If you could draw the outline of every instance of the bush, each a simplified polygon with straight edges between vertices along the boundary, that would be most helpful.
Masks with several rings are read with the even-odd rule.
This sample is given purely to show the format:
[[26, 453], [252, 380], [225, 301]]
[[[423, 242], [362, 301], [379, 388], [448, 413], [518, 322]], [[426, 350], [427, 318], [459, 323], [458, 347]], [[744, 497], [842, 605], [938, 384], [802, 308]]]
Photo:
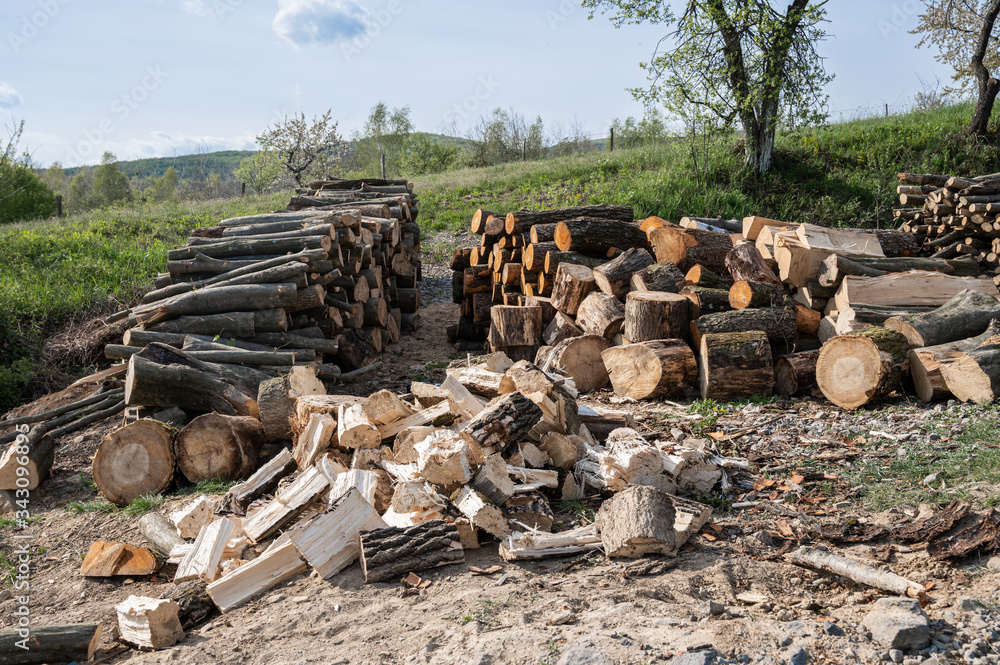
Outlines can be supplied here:
[[0, 224], [48, 217], [56, 213], [57, 207], [55, 194], [44, 181], [29, 168], [18, 166], [0, 167], [0, 181], [10, 184], [3, 189], [12, 192], [0, 201]]

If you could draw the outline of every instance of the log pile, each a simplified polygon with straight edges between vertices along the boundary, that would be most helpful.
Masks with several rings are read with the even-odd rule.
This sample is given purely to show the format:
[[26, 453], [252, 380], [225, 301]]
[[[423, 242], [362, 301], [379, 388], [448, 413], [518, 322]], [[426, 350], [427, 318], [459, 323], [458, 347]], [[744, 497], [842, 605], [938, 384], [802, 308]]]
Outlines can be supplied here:
[[[625, 220], [631, 210], [600, 206], [594, 208], [512, 213], [503, 217], [480, 210], [473, 219], [473, 231], [482, 234], [484, 246], [495, 240], [492, 250], [457, 250], [452, 258], [456, 301], [462, 302], [463, 318], [448, 332], [452, 340], [486, 340], [488, 352], [502, 352], [514, 360], [531, 360], [543, 371], [565, 377], [580, 394], [610, 386], [618, 396], [634, 399], [683, 398], [698, 390], [702, 398], [729, 401], [759, 395], [820, 393], [847, 409], [875, 402], [908, 384], [902, 378], [910, 364], [908, 350], [950, 344], [946, 350], [924, 352], [928, 367], [913, 370], [928, 380], [916, 377], [920, 396], [953, 394], [963, 399], [992, 399], [990, 354], [961, 341], [982, 335], [997, 311], [998, 287], [982, 275], [979, 257], [922, 257], [922, 239], [908, 231], [833, 229], [756, 217], [745, 218], [736, 234], [733, 221], [685, 217], [680, 226], [655, 217], [638, 222]], [[477, 375], [474, 393], [493, 398], [496, 378]], [[959, 371], [938, 367], [942, 362], [963, 369], [970, 384], [943, 388], [946, 374], [958, 381]]]

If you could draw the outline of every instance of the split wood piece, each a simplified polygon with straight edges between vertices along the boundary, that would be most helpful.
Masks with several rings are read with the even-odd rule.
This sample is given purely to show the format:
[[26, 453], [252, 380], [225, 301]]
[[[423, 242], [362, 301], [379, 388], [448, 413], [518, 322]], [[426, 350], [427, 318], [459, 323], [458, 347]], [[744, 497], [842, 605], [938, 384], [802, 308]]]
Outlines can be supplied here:
[[507, 214], [505, 221], [505, 230], [507, 234], [524, 233], [536, 225], [547, 225], [583, 217], [590, 217], [631, 223], [634, 219], [634, 212], [632, 206], [612, 205], [605, 205], [583, 206], [541, 211], [535, 211], [521, 210]]
[[205, 480], [220, 479], [231, 481], [246, 479], [257, 469], [258, 452], [265, 441], [264, 431], [259, 421], [254, 418], [226, 416], [212, 413], [198, 417], [182, 429], [175, 440], [175, 453], [179, 469], [192, 484]]
[[182, 316], [207, 315], [239, 311], [249, 311], [287, 308], [295, 305], [297, 297], [297, 289], [294, 284], [264, 284], [224, 287], [191, 292], [157, 304], [153, 307], [135, 314], [136, 321], [145, 327]]
[[138, 528], [141, 534], [152, 547], [156, 551], [165, 556], [169, 557], [171, 551], [179, 545], [185, 545], [185, 540], [179, 535], [175, 526], [165, 517], [157, 513], [147, 513], [138, 520]]
[[500, 395], [500, 388], [503, 374], [487, 370], [482, 366], [473, 366], [471, 367], [463, 367], [451, 368], [446, 371], [447, 375], [460, 383], [472, 393], [490, 400]]
[[753, 330], [751, 331], [704, 335], [701, 340], [699, 355], [699, 383], [702, 399], [713, 399], [720, 402], [737, 400], [758, 395], [770, 395], [774, 385], [774, 378], [771, 346], [765, 332]]
[[659, 292], [633, 292], [628, 294], [625, 305], [625, 315], [623, 332], [625, 340], [631, 343], [669, 339], [685, 339], [690, 336], [691, 302], [689, 298], [675, 293]]
[[909, 580], [893, 573], [880, 570], [855, 560], [815, 548], [803, 546], [787, 555], [791, 563], [826, 572], [849, 579], [857, 583], [901, 596], [906, 596], [926, 601], [928, 596], [923, 585]]
[[591, 524], [552, 534], [541, 532], [516, 532], [504, 539], [499, 548], [500, 555], [505, 561], [534, 560], [545, 558], [578, 555], [601, 549], [602, 541], [596, 524]]
[[528, 493], [519, 495], [508, 500], [503, 506], [503, 510], [508, 523], [512, 529], [524, 528], [532, 531], [551, 532], [554, 521], [554, 515], [547, 501], [539, 493]]
[[416, 467], [418, 476], [437, 486], [453, 489], [472, 480], [471, 462], [475, 455], [470, 449], [470, 444], [452, 430], [440, 429], [425, 437], [413, 446], [417, 457]]
[[961, 340], [980, 334], [989, 327], [992, 320], [1000, 320], [1000, 301], [997, 297], [966, 289], [937, 309], [929, 313], [899, 316], [888, 319], [885, 323], [885, 327], [902, 333], [913, 347], [928, 347]]
[[609, 557], [639, 558], [650, 554], [675, 555], [676, 551], [674, 522], [675, 510], [667, 494], [652, 487], [640, 486], [630, 486], [603, 503], [597, 515], [596, 521], [605, 553]]
[[552, 347], [544, 347], [540, 350], [535, 363], [541, 370], [555, 372], [572, 378], [576, 389], [582, 394], [608, 385], [609, 379], [601, 354], [611, 344], [606, 338], [593, 335], [584, 335], [563, 340]]
[[463, 486], [453, 494], [451, 499], [456, 508], [469, 519], [472, 525], [490, 534], [499, 539], [503, 539], [510, 534], [511, 529], [502, 509], [490, 502], [485, 495], [468, 486]]
[[511, 393], [502, 397], [480, 412], [460, 430], [460, 434], [469, 444], [472, 450], [480, 449], [487, 455], [494, 451], [501, 452], [512, 449], [526, 437], [528, 433], [542, 417], [542, 410], [522, 393]]
[[398, 579], [409, 573], [466, 561], [457, 527], [440, 520], [433, 520], [412, 527], [379, 529], [361, 532], [360, 537], [362, 571], [366, 584]]
[[811, 309], [800, 304], [794, 304], [794, 308], [796, 320], [796, 330], [799, 337], [806, 337], [816, 335], [823, 317], [822, 313]]
[[554, 307], [565, 314], [571, 316], [575, 316], [579, 307], [583, 300], [597, 285], [591, 268], [567, 263], [562, 263], [556, 273], [551, 300]]
[[593, 274], [598, 288], [604, 293], [619, 299], [624, 299], [631, 287], [632, 278], [634, 274], [647, 268], [656, 262], [647, 250], [639, 248], [630, 248], [609, 262], [596, 267]]
[[816, 375], [817, 385], [827, 399], [844, 409], [854, 409], [883, 400], [893, 391], [901, 389], [906, 369], [909, 346], [904, 336], [897, 332], [873, 326], [857, 333], [833, 338], [824, 344], [816, 364]]
[[294, 413], [297, 398], [310, 395], [326, 395], [326, 389], [322, 382], [316, 378], [314, 370], [306, 367], [294, 367], [288, 374], [260, 383], [258, 401], [261, 422], [267, 441], [274, 442], [292, 439], [290, 420]]
[[277, 487], [279, 482], [297, 469], [297, 463], [291, 452], [283, 447], [280, 452], [268, 461], [246, 480], [230, 488], [224, 501], [230, 502], [236, 512], [241, 515], [245, 513], [248, 506], [258, 499], [274, 491]]
[[381, 440], [378, 427], [368, 419], [362, 405], [347, 406], [340, 404], [337, 422], [337, 429], [338, 445], [342, 448], [357, 449], [379, 448]]
[[725, 264], [734, 282], [747, 281], [767, 283], [781, 285], [780, 281], [755, 245], [748, 243], [738, 243], [725, 258]]
[[766, 227], [770, 227], [778, 229], [786, 228], [793, 228], [799, 225], [795, 223], [784, 222], [759, 216], [750, 216], [743, 219], [742, 235], [746, 240], [751, 241], [757, 240], [762, 230]]
[[80, 574], [85, 577], [142, 576], [150, 575], [157, 571], [160, 565], [156, 558], [149, 550], [123, 543], [98, 540], [92, 544], [81, 565]]
[[308, 424], [310, 417], [314, 414], [326, 414], [336, 418], [339, 413], [339, 406], [342, 404], [350, 406], [356, 404], [364, 404], [365, 398], [348, 395], [331, 395], [321, 394], [319, 395], [305, 395], [296, 398], [292, 420], [292, 433], [297, 438], [304, 430]]
[[185, 637], [179, 618], [180, 605], [168, 599], [157, 599], [133, 595], [115, 606], [117, 616], [120, 639], [124, 642], [137, 647], [156, 650], [168, 648]]
[[735, 310], [766, 307], [788, 307], [791, 303], [791, 299], [782, 286], [776, 284], [764, 282], [736, 281], [729, 290], [729, 299], [731, 307]]
[[477, 471], [471, 483], [471, 487], [485, 496], [495, 505], [502, 505], [514, 495], [514, 484], [507, 472], [507, 465], [500, 454], [494, 454], [487, 457]]
[[548, 432], [542, 435], [538, 447], [541, 451], [548, 455], [553, 466], [565, 470], [571, 470], [586, 454], [586, 445], [582, 438], [574, 434], [568, 435], [557, 432]]
[[533, 469], [508, 465], [508, 474], [523, 483], [515, 486], [515, 494], [531, 492], [544, 488], [555, 489], [559, 488], [559, 474], [557, 470], [543, 469]]
[[368, 420], [377, 426], [387, 425], [400, 419], [405, 418], [413, 414], [414, 410], [394, 393], [388, 390], [381, 390], [371, 395], [362, 403], [362, 407]]
[[493, 307], [491, 311], [491, 326], [489, 336], [491, 347], [494, 352], [503, 350], [511, 347], [530, 346], [539, 346], [542, 342], [542, 334], [544, 326], [541, 308], [499, 305]]
[[602, 356], [610, 377], [611, 384], [617, 396], [641, 400], [679, 396], [683, 395], [698, 377], [698, 367], [694, 354], [685, 342], [674, 338], [655, 341], [647, 341], [606, 349]]
[[692, 323], [692, 333], [697, 337], [712, 333], [732, 333], [744, 331], [761, 331], [765, 333], [771, 346], [777, 349], [784, 348], [792, 349], [796, 338], [797, 326], [795, 311], [792, 307], [771, 307], [769, 308], [745, 309], [704, 315]]
[[668, 261], [663, 261], [649, 265], [633, 274], [630, 280], [631, 291], [648, 291], [677, 293], [685, 284], [685, 276], [676, 265]]
[[257, 558], [208, 585], [207, 592], [221, 612], [226, 613], [244, 604], [256, 595], [274, 587], [307, 570], [308, 566], [293, 543], [288, 540], [279, 545], [274, 545]]
[[178, 364], [160, 364], [143, 356], [155, 345], [149, 345], [142, 354], [133, 355], [129, 360], [125, 383], [125, 404], [132, 406], [178, 407], [198, 411], [214, 411], [229, 415], [259, 416], [256, 399], [244, 393], [217, 373], [211, 373], [195, 367]]
[[650, 232], [650, 239], [658, 261], [668, 261], [676, 265], [679, 270], [686, 272], [696, 265], [701, 265], [718, 274], [726, 274], [725, 258], [734, 247], [734, 240], [732, 235], [692, 229], [684, 229], [677, 227], [662, 227]]
[[205, 495], [201, 495], [189, 502], [179, 509], [170, 513], [169, 518], [175, 527], [178, 534], [185, 539], [193, 539], [197, 537], [203, 527], [215, 520], [214, 511], [215, 507], [214, 501]]
[[824, 260], [819, 272], [817, 280], [820, 285], [830, 287], [838, 286], [844, 277], [851, 276], [878, 277], [886, 274], [916, 270], [959, 276], [976, 276], [980, 274], [979, 262], [970, 257], [950, 260], [927, 258], [892, 258], [848, 257], [832, 254]]
[[4, 665], [40, 665], [46, 663], [88, 662], [93, 660], [101, 641], [104, 623], [85, 623], [54, 625], [40, 627], [32, 626], [26, 638], [21, 629], [11, 629], [0, 631], [0, 651], [5, 657]]
[[632, 485], [650, 486], [671, 494], [676, 493], [678, 487], [673, 477], [664, 473], [666, 456], [659, 449], [652, 445], [636, 431], [628, 428], [620, 428], [611, 432], [607, 438], [606, 452], [598, 453], [599, 464], [597, 472], [604, 487], [611, 492], [619, 492]]
[[448, 399], [449, 395], [448, 391], [442, 387], [434, 384], [414, 381], [410, 385], [410, 393], [416, 400], [420, 408], [428, 408]]
[[[576, 325], [583, 330], [584, 334], [600, 336], [610, 340], [620, 333], [625, 321], [625, 309], [621, 302], [614, 296], [599, 292], [590, 292], [577, 308], [576, 319]], [[539, 344], [542, 338], [539, 334]]]
[[161, 494], [173, 482], [175, 463], [173, 444], [175, 430], [153, 420], [140, 420], [116, 431], [104, 438], [98, 447], [92, 462], [92, 475], [99, 490], [110, 502], [120, 506], [126, 505], [139, 496]]
[[369, 338], [361, 331], [350, 329], [337, 336], [338, 346], [337, 363], [344, 372], [353, 372], [378, 362], [381, 357]]
[[372, 506], [357, 490], [352, 488], [332, 505], [329, 511], [317, 517], [293, 531], [290, 536], [291, 541], [308, 563], [322, 579], [329, 579], [357, 560], [361, 554], [360, 536], [361, 532], [387, 528], [386, 524]]
[[679, 293], [691, 301], [691, 319], [694, 320], [703, 315], [722, 312], [731, 310], [728, 290], [720, 289], [709, 289], [701, 287], [684, 287]]
[[[417, 412], [406, 418], [378, 428], [379, 435], [381, 441], [394, 437], [401, 432], [411, 427], [427, 425], [441, 419], [451, 419], [451, 409], [452, 405], [450, 401], [444, 401], [428, 408]], [[482, 408], [481, 402], [450, 377], [442, 385], [455, 394], [457, 385], [470, 401], [465, 402], [472, 407]], [[449, 380], [453, 382], [453, 386], [448, 386]]]
[[548, 325], [543, 332], [543, 340], [546, 345], [553, 346], [566, 339], [582, 336], [584, 333], [576, 324], [574, 320], [561, 312], [557, 312], [555, 316]]
[[320, 413], [314, 413], [310, 417], [306, 428], [297, 439], [294, 449], [294, 455], [298, 469], [302, 471], [311, 466], [321, 454], [329, 448], [337, 429], [337, 422], [331, 415]]
[[[375, 507], [379, 504], [380, 482], [380, 474], [386, 473], [381, 470], [364, 470], [355, 468], [335, 473], [331, 473], [334, 469], [330, 457], [326, 457], [318, 467], [331, 482], [331, 487], [328, 505], [332, 506], [354, 488], [366, 502]], [[391, 502], [391, 491], [386, 499]], [[382, 510], [388, 509], [387, 504]]]
[[273, 500], [244, 520], [244, 530], [248, 539], [255, 543], [259, 543], [270, 537], [297, 517], [330, 486], [328, 480], [316, 467], [311, 467], [302, 473], [291, 483], [279, 491]]
[[782, 280], [795, 286], [802, 286], [817, 278], [821, 264], [831, 253], [852, 256], [865, 256], [885, 258], [877, 237], [873, 234], [826, 228], [807, 224], [803, 224], [792, 230], [780, 232], [775, 235], [774, 256], [779, 266], [779, 276]]
[[1000, 338], [992, 337], [982, 342], [980, 346], [950, 357], [940, 365], [947, 389], [960, 401], [982, 403], [993, 402], [1000, 393]]
[[945, 275], [940, 273], [921, 271], [911, 271], [906, 273], [890, 273], [880, 277], [845, 277], [835, 297], [836, 306], [839, 311], [854, 304], [909, 307], [920, 306], [940, 307], [963, 290], [969, 289], [995, 297], [1000, 295], [992, 280]]
[[707, 268], [700, 265], [694, 265], [685, 275], [685, 286], [701, 286], [707, 288], [729, 289], [732, 285], [732, 281], [729, 277], [725, 277], [718, 275]]
[[229, 541], [237, 527], [233, 521], [227, 518], [222, 518], [202, 527], [192, 547], [179, 564], [174, 579], [174, 584], [194, 579], [201, 579], [207, 582], [212, 582], [217, 578], [223, 553]]
[[991, 323], [987, 330], [975, 337], [930, 347], [910, 348], [909, 359], [911, 375], [917, 395], [922, 401], [929, 402], [944, 399], [953, 394], [947, 384], [942, 368], [949, 362], [967, 352], [983, 345], [1000, 332], [995, 324]]
[[675, 510], [674, 526], [675, 530], [675, 545], [679, 548], [693, 535], [699, 532], [712, 516], [713, 510], [709, 505], [681, 497], [671, 495], [670, 498]]
[[816, 385], [816, 366], [819, 356], [819, 349], [815, 350], [799, 352], [782, 356], [775, 361], [775, 392], [782, 395], [790, 396], [808, 394]]

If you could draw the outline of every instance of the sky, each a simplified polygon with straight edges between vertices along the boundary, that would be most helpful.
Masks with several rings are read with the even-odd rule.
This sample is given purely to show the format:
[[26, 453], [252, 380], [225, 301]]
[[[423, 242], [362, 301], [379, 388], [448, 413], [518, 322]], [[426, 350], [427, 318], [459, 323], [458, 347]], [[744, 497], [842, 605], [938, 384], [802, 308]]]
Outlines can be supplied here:
[[[25, 120], [23, 144], [38, 165], [97, 163], [106, 150], [123, 159], [179, 155], [229, 149], [254, 149], [254, 136], [285, 116], [301, 112], [311, 117], [331, 109], [345, 138], [362, 126], [372, 106], [381, 101], [392, 107], [408, 105], [417, 130], [461, 135], [482, 115], [497, 107], [512, 108], [530, 119], [541, 116], [549, 132], [580, 125], [589, 136], [605, 136], [613, 119], [643, 114], [626, 89], [646, 82], [638, 63], [648, 60], [665, 28], [645, 25], [614, 28], [604, 16], [588, 20], [588, 12], [572, 0], [56, 0], [4, 0], [0, 6], [0, 116], [4, 123]], [[907, 31], [915, 26], [922, 3], [917, 0], [833, 0], [828, 4], [830, 37], [818, 46], [828, 71], [837, 75], [827, 89], [832, 120], [888, 105], [902, 111], [925, 81], [947, 83], [950, 73]]]

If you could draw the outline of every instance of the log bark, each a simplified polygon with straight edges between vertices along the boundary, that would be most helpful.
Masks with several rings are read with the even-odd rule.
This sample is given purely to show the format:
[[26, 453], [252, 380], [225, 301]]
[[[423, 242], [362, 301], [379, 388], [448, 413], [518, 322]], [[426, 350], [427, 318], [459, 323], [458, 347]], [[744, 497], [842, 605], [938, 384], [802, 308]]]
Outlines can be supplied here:
[[360, 532], [361, 559], [362, 569], [366, 584], [403, 578], [407, 573], [465, 561], [457, 526], [436, 520], [415, 526], [404, 528], [388, 528]]
[[130, 357], [125, 382], [125, 403], [130, 406], [145, 406], [176, 407], [204, 412], [214, 411], [228, 415], [258, 416], [257, 401], [218, 374], [210, 373], [194, 367], [177, 364], [160, 364], [137, 354]]
[[552, 347], [543, 347], [539, 352], [535, 364], [544, 371], [554, 371], [572, 378], [575, 386], [581, 394], [607, 386], [609, 379], [601, 354], [610, 344], [606, 338], [593, 335], [584, 335], [563, 340]]
[[755, 245], [748, 243], [739, 243], [725, 257], [725, 264], [734, 282], [745, 281], [761, 282], [781, 285], [780, 281]]
[[797, 326], [794, 308], [773, 307], [769, 308], [747, 309], [704, 315], [692, 323], [692, 331], [700, 335], [749, 331], [761, 331], [765, 333], [771, 346], [775, 348], [794, 348]]
[[749, 308], [776, 307], [788, 307], [791, 303], [791, 299], [782, 286], [767, 282], [736, 281], [729, 290], [729, 301], [731, 306], [735, 311]]
[[[142, 328], [133, 328], [134, 333], [163, 334], [182, 334], [243, 338], [251, 338], [256, 332], [254, 312], [234, 312], [229, 313], [201, 316], [185, 316], [172, 320], [153, 325], [147, 325]], [[133, 340], [136, 345], [143, 345], [147, 343], [141, 334]], [[148, 341], [161, 341], [151, 336]]]
[[491, 308], [491, 327], [489, 336], [492, 352], [500, 351], [510, 347], [521, 346], [536, 346], [542, 344], [543, 320], [541, 308], [498, 305]]
[[819, 355], [819, 349], [781, 356], [775, 363], [775, 392], [782, 395], [790, 396], [808, 394], [816, 385], [816, 365]]
[[686, 343], [680, 340], [647, 341], [606, 349], [602, 355], [615, 395], [641, 400], [669, 397], [682, 396], [697, 378], [698, 367], [694, 354]]
[[715, 232], [664, 226], [651, 232], [650, 239], [658, 261], [671, 261], [682, 271], [686, 272], [696, 265], [700, 264], [718, 274], [726, 274], [725, 258], [734, 248], [733, 235]]
[[630, 289], [632, 278], [634, 274], [645, 269], [654, 263], [654, 259], [646, 249], [632, 248], [627, 250], [613, 260], [594, 268], [594, 277], [598, 288], [607, 295], [623, 300]]
[[178, 467], [187, 479], [193, 483], [211, 479], [240, 480], [247, 478], [256, 470], [259, 451], [265, 440], [263, 428], [255, 418], [235, 417], [213, 414], [206, 414], [195, 419], [179, 432], [175, 444], [175, 451]]
[[929, 258], [884, 258], [862, 257], [845, 257], [832, 254], [824, 260], [820, 268], [817, 280], [821, 286], [831, 287], [839, 285], [843, 278], [848, 275], [870, 277], [876, 277], [895, 272], [906, 272], [910, 270], [920, 270], [958, 276], [976, 276], [980, 274], [979, 262], [970, 257], [950, 260]]
[[315, 372], [305, 367], [297, 367], [287, 374], [271, 379], [260, 384], [258, 395], [259, 416], [267, 442], [274, 442], [292, 439], [290, 420], [294, 414], [296, 398], [308, 395], [325, 395], [326, 391], [322, 383], [315, 376]]
[[[81, 624], [65, 624], [30, 628], [30, 635], [26, 638], [16, 629], [0, 631], [0, 652], [5, 655], [4, 665], [40, 665], [46, 663], [88, 662], [93, 660], [101, 639], [104, 623], [85, 623]], [[27, 649], [19, 646], [23, 639]]]
[[585, 334], [602, 336], [609, 340], [621, 332], [625, 319], [625, 309], [621, 302], [615, 297], [604, 293], [591, 292], [580, 304], [577, 310], [576, 325], [582, 329]]
[[540, 286], [542, 278], [551, 278], [555, 276], [560, 265], [565, 264], [579, 265], [594, 268], [607, 262], [605, 257], [592, 257], [576, 252], [550, 251], [546, 254], [544, 271], [539, 274]]
[[729, 289], [732, 284], [732, 280], [727, 277], [720, 276], [702, 265], [694, 265], [685, 275], [685, 286], [699, 286], [707, 288]]
[[829, 552], [810, 547], [801, 547], [789, 554], [789, 561], [794, 564], [820, 570], [849, 579], [857, 583], [901, 596], [907, 596], [923, 600], [927, 598], [924, 586], [892, 573], [883, 571], [854, 560]]
[[707, 314], [723, 312], [731, 310], [729, 299], [729, 291], [722, 289], [709, 289], [701, 287], [683, 287], [679, 293], [689, 299], [692, 303], [691, 315], [692, 321], [700, 317]]
[[575, 316], [580, 305], [585, 297], [595, 288], [596, 284], [592, 269], [588, 267], [564, 263], [557, 269], [551, 300], [554, 307], [558, 310], [570, 316]]
[[557, 312], [555, 316], [543, 332], [543, 340], [546, 345], [553, 346], [566, 339], [582, 336], [584, 333], [575, 323], [571, 317], [567, 316], [561, 312]]
[[522, 262], [527, 270], [535, 272], [543, 271], [545, 268], [545, 260], [548, 253], [552, 251], [559, 251], [555, 242], [533, 242], [522, 251]]
[[126, 505], [139, 496], [162, 494], [173, 481], [175, 464], [173, 446], [175, 431], [159, 422], [152, 420], [140, 420], [118, 430], [104, 438], [96, 451], [92, 464], [92, 473], [94, 481], [101, 493], [111, 502], [120, 506]]
[[685, 285], [685, 275], [672, 262], [657, 262], [635, 273], [630, 280], [630, 286], [633, 291], [646, 291], [678, 293]]
[[634, 292], [628, 294], [625, 305], [624, 337], [630, 344], [655, 340], [678, 339], [688, 339], [690, 335], [690, 327], [692, 303], [687, 297], [675, 293], [657, 292]]
[[747, 398], [757, 395], [770, 395], [774, 385], [774, 378], [771, 346], [764, 331], [753, 330], [746, 332], [712, 333], [704, 335], [701, 340], [699, 355], [699, 383], [702, 399], [713, 399], [721, 402]]
[[469, 444], [472, 449], [480, 448], [487, 454], [494, 450], [500, 452], [512, 448], [522, 441], [542, 417], [541, 409], [521, 393], [517, 392], [503, 396], [489, 407], [480, 412], [460, 430], [460, 434]]
[[897, 332], [874, 326], [858, 333], [836, 337], [826, 342], [821, 350], [816, 367], [817, 385], [827, 399], [844, 409], [854, 409], [883, 400], [893, 391], [901, 389], [909, 348], [904, 336]]
[[634, 219], [634, 212], [632, 206], [604, 205], [595, 205], [540, 211], [519, 210], [508, 214], [505, 220], [505, 231], [509, 234], [526, 232], [536, 225], [549, 225], [581, 217], [591, 217], [631, 223]]
[[979, 335], [990, 326], [991, 321], [1000, 319], [1000, 301], [994, 296], [968, 290], [960, 293], [939, 308], [924, 314], [915, 314], [889, 318], [884, 324], [886, 328], [902, 333], [912, 347], [928, 347], [956, 341]]
[[581, 217], [558, 223], [555, 233], [555, 242], [560, 250], [566, 252], [571, 251], [594, 256], [607, 257], [608, 249], [615, 248], [626, 250], [632, 248], [649, 248], [649, 243], [644, 232], [635, 223], [588, 217]]

